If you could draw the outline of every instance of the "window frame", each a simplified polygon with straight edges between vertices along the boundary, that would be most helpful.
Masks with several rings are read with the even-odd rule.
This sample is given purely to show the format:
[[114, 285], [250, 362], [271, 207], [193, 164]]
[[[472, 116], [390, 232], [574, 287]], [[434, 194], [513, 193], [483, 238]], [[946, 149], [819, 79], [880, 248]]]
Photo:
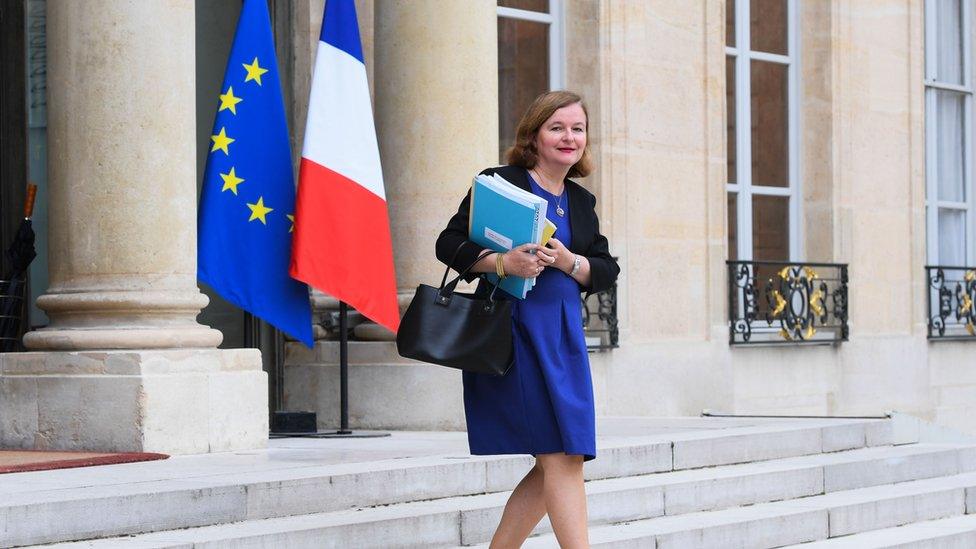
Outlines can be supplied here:
[[[789, 257], [782, 260], [793, 262], [800, 261], [803, 256], [803, 233], [801, 220], [800, 141], [801, 132], [799, 110], [800, 47], [797, 0], [787, 0], [787, 54], [783, 55], [751, 50], [750, 0], [736, 0], [734, 18], [735, 46], [725, 45], [726, 63], [734, 62], [735, 88], [736, 169], [736, 183], [726, 182], [726, 194], [735, 192], [736, 200], [737, 261], [753, 261], [752, 204], [753, 195], [789, 197], [788, 224]], [[787, 130], [789, 163], [787, 187], [752, 185], [751, 96], [751, 63], [755, 60], [787, 65]]]
[[[964, 234], [966, 259], [963, 266], [976, 264], [976, 201], [973, 196], [976, 192], [973, 176], [973, 102], [974, 98], [972, 36], [973, 28], [971, 0], [960, 0], [962, 15], [962, 85], [943, 83], [937, 79], [937, 50], [936, 46], [937, 20], [935, 16], [936, 0], [925, 0], [924, 7], [924, 62], [925, 150], [926, 258], [929, 265], [941, 265], [940, 248], [939, 213], [942, 208], [965, 212]], [[938, 198], [937, 131], [938, 116], [936, 97], [939, 90], [951, 91], [964, 94], [963, 119], [963, 138], [966, 144], [963, 150], [963, 189], [966, 199], [962, 202], [942, 200]]]
[[548, 24], [549, 70], [549, 91], [563, 89], [565, 85], [566, 64], [564, 18], [565, 8], [563, 0], [549, 0], [549, 13], [500, 6], [496, 7], [497, 18], [507, 18]]

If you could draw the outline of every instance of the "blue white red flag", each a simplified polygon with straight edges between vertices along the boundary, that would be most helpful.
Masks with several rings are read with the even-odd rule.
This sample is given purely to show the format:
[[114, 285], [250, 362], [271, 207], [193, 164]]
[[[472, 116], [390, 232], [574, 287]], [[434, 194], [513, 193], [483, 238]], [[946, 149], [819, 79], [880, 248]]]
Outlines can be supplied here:
[[292, 276], [350, 305], [365, 316], [396, 333], [399, 323], [395, 274], [387, 205], [366, 72], [353, 0], [327, 0], [314, 68], [300, 170], [291, 269]]

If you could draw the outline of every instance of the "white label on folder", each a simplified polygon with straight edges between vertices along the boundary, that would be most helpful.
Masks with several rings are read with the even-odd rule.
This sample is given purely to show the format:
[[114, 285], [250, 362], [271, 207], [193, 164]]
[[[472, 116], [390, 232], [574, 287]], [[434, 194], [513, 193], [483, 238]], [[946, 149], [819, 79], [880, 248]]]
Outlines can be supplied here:
[[497, 232], [485, 226], [484, 232], [486, 238], [494, 242], [505, 249], [509, 251], [512, 247], [512, 240]]

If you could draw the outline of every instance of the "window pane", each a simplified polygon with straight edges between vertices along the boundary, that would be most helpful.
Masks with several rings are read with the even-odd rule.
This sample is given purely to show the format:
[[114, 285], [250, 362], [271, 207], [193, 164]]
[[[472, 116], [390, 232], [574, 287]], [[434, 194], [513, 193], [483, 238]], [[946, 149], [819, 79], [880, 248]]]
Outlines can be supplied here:
[[549, 89], [549, 79], [548, 24], [505, 18], [498, 18], [499, 123], [500, 155], [503, 161], [504, 152], [513, 145], [518, 122], [532, 100]]
[[[789, 197], [753, 195], [752, 208], [753, 260], [760, 261], [786, 261], [790, 260], [789, 239]], [[757, 265], [754, 270], [757, 286], [757, 312], [760, 318], [771, 312], [770, 308], [773, 304], [766, 295], [767, 283], [778, 279], [777, 274], [782, 267], [775, 265]]]
[[967, 264], [966, 257], [965, 210], [939, 209], [939, 264], [950, 266], [961, 266]]
[[788, 66], [776, 63], [752, 60], [751, 65], [751, 99], [752, 185], [783, 187], [789, 187], [788, 94], [787, 86], [788, 78]]
[[737, 193], [727, 193], [728, 230], [728, 254], [730, 260], [737, 260], [738, 257], [737, 250], [738, 241], [737, 236]]
[[787, 55], [787, 0], [750, 0], [750, 50], [759, 51]]
[[498, 0], [498, 6], [548, 13], [549, 11], [549, 0]]
[[788, 261], [790, 256], [789, 243], [789, 197], [754, 195], [752, 204], [753, 260]]
[[725, 5], [726, 15], [726, 46], [735, 47], [735, 13], [736, 5], [735, 0], [728, 0]]
[[960, 0], [936, 0], [936, 24], [936, 70], [935, 79], [941, 82], [959, 84], [963, 84], [963, 74], [962, 9]]
[[726, 59], [726, 108], [727, 130], [727, 181], [733, 184], [737, 182], [737, 176], [736, 171], [737, 167], [736, 158], [737, 151], [736, 146], [736, 124], [735, 63], [736, 61], [734, 57], [728, 56]]
[[966, 201], [964, 181], [964, 151], [966, 146], [964, 134], [964, 94], [946, 90], [936, 90], [936, 164], [938, 183], [938, 199], [950, 201]]

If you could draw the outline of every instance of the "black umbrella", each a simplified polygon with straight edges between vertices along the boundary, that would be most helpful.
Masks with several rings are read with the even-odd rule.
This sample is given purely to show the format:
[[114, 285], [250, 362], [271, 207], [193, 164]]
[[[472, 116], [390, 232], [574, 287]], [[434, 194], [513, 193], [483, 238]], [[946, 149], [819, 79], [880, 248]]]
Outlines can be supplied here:
[[24, 208], [24, 217], [11, 244], [5, 253], [9, 266], [0, 282], [0, 352], [15, 351], [19, 344], [21, 332], [21, 321], [24, 315], [24, 310], [27, 270], [36, 253], [34, 246], [35, 236], [32, 226], [32, 213], [37, 186], [29, 183]]

